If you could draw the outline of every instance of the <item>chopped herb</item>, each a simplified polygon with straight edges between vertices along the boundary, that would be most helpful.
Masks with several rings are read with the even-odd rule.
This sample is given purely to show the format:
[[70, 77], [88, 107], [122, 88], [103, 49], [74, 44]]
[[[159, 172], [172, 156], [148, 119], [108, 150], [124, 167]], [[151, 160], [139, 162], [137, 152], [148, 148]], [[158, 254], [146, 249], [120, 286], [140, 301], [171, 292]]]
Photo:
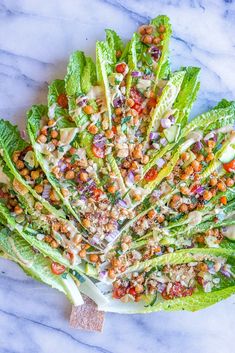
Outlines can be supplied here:
[[124, 124], [130, 121], [131, 117], [132, 116], [127, 116], [123, 118], [121, 122], [123, 124]]
[[59, 152], [64, 152], [64, 147], [63, 146], [59, 146], [58, 149]]

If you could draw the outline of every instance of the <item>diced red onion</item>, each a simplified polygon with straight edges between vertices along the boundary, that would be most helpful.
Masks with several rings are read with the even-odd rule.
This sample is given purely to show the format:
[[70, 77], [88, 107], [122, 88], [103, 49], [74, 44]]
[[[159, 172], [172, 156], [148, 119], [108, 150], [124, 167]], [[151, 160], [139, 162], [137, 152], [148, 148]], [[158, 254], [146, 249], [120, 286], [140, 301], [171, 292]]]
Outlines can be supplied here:
[[166, 138], [161, 138], [160, 140], [160, 144], [164, 146], [166, 146], [167, 142]]
[[158, 47], [154, 46], [151, 46], [149, 50], [149, 52], [153, 58], [157, 61], [160, 59], [161, 55], [161, 51]]
[[193, 149], [195, 152], [200, 152], [202, 150], [203, 146], [204, 145], [200, 142], [202, 141], [199, 141], [195, 143]]
[[167, 118], [163, 118], [162, 120], [161, 118], [161, 126], [164, 128], [169, 128], [172, 124], [171, 120]]
[[127, 207], [127, 203], [123, 200], [119, 200], [118, 203], [120, 206], [126, 208]]
[[138, 71], [133, 71], [131, 74], [132, 77], [141, 77], [142, 76], [142, 72]]
[[173, 125], [175, 122], [175, 117], [172, 115], [171, 114], [168, 118], [168, 120], [169, 118]]
[[20, 133], [20, 134], [22, 138], [22, 139], [26, 139], [27, 138], [27, 134], [25, 130], [21, 130]]
[[204, 193], [205, 189], [205, 188], [201, 186], [197, 186], [199, 187], [195, 189], [194, 193], [197, 194], [202, 195]]
[[101, 271], [100, 271], [99, 276], [101, 279], [105, 279], [103, 278], [107, 277], [107, 271], [103, 271], [105, 270]]
[[104, 135], [100, 134], [98, 134], [94, 136], [93, 143], [96, 147], [101, 148], [105, 147], [107, 141]]
[[223, 268], [219, 271], [223, 274], [223, 275], [229, 278], [230, 276], [231, 278], [231, 273], [227, 270]]
[[47, 184], [45, 184], [44, 187], [42, 194], [42, 196], [44, 199], [48, 199], [50, 195], [51, 185]]
[[90, 241], [91, 244], [94, 245], [101, 243], [100, 242], [100, 238], [96, 236], [94, 236]]
[[132, 171], [129, 171], [128, 175], [127, 176], [128, 181], [133, 184], [134, 182], [134, 175]]
[[121, 107], [124, 101], [124, 97], [122, 96], [118, 96], [120, 97], [116, 97], [113, 101], [113, 106], [114, 108]]
[[80, 96], [82, 97], [78, 97], [76, 100], [76, 102], [80, 107], [84, 107], [87, 103], [87, 97], [83, 96]]
[[163, 158], [159, 158], [156, 162], [156, 165], [160, 168], [162, 168], [165, 163], [165, 160]]
[[159, 133], [157, 132], [151, 132], [149, 136], [149, 137], [151, 141], [156, 140], [158, 139], [159, 135]]
[[108, 243], [109, 241], [109, 243], [115, 240], [119, 234], [119, 233], [116, 229], [116, 231], [111, 232], [107, 234], [105, 238]]

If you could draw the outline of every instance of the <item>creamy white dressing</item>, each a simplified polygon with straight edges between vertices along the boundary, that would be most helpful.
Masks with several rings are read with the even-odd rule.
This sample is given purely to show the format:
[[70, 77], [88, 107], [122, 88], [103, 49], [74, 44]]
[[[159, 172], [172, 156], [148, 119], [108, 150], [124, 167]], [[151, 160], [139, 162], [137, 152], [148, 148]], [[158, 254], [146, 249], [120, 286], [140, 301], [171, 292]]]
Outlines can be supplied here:
[[146, 91], [147, 90], [151, 87], [152, 82], [151, 80], [139, 79], [137, 85], [137, 89], [142, 92]]
[[188, 218], [188, 223], [190, 226], [194, 226], [200, 223], [201, 223], [202, 219], [202, 213], [198, 211], [193, 211], [189, 213]]
[[232, 125], [227, 125], [229, 126], [225, 126], [214, 130], [207, 134], [204, 138], [204, 140], [209, 140], [207, 139], [213, 138], [214, 134], [221, 133], [227, 133], [234, 130], [234, 126]]

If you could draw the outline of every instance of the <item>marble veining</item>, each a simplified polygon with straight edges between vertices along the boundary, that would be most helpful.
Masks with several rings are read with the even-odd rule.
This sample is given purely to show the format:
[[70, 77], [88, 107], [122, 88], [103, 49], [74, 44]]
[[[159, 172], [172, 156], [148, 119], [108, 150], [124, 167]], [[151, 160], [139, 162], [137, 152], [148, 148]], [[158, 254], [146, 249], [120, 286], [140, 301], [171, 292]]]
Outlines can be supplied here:
[[[0, 0], [0, 115], [24, 127], [24, 116], [31, 104], [45, 102], [48, 82], [64, 76], [69, 53], [77, 49], [85, 50], [87, 54], [94, 56], [95, 40], [104, 38], [104, 28], [113, 28], [126, 40], [138, 25], [159, 14], [167, 14], [171, 19], [174, 31], [171, 46], [171, 61], [174, 69], [184, 65], [195, 65], [201, 67], [201, 88], [198, 101], [193, 110], [192, 116], [210, 107], [221, 98], [235, 99], [235, 1], [231, 0], [72, 0], [53, 0], [47, 1], [25, 0]], [[67, 325], [71, 306], [60, 293], [30, 279], [14, 264], [0, 259], [0, 353], [65, 353], [69, 352], [90, 353], [181, 353], [185, 352], [198, 353], [229, 353], [234, 351], [235, 302], [234, 298], [197, 313], [180, 312], [176, 313], [159, 313], [135, 316], [107, 314], [104, 334], [82, 332], [73, 330]]]

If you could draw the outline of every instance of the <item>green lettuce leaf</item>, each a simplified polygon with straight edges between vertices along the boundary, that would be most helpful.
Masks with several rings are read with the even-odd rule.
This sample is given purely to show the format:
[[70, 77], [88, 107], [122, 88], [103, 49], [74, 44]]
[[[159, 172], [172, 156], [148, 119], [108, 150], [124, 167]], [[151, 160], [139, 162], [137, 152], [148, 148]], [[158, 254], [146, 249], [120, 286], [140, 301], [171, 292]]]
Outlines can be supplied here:
[[35, 252], [33, 248], [23, 239], [19, 236], [13, 233], [7, 228], [1, 228], [0, 233], [0, 247], [5, 254], [7, 254], [7, 257], [13, 261], [18, 263], [23, 269], [25, 273], [31, 277], [48, 285], [64, 293], [71, 302], [73, 304], [77, 306], [83, 304], [83, 300], [77, 286], [73, 280], [70, 274], [66, 273], [66, 276], [62, 275], [56, 275], [52, 273], [51, 268], [52, 261], [47, 257], [38, 252]]

